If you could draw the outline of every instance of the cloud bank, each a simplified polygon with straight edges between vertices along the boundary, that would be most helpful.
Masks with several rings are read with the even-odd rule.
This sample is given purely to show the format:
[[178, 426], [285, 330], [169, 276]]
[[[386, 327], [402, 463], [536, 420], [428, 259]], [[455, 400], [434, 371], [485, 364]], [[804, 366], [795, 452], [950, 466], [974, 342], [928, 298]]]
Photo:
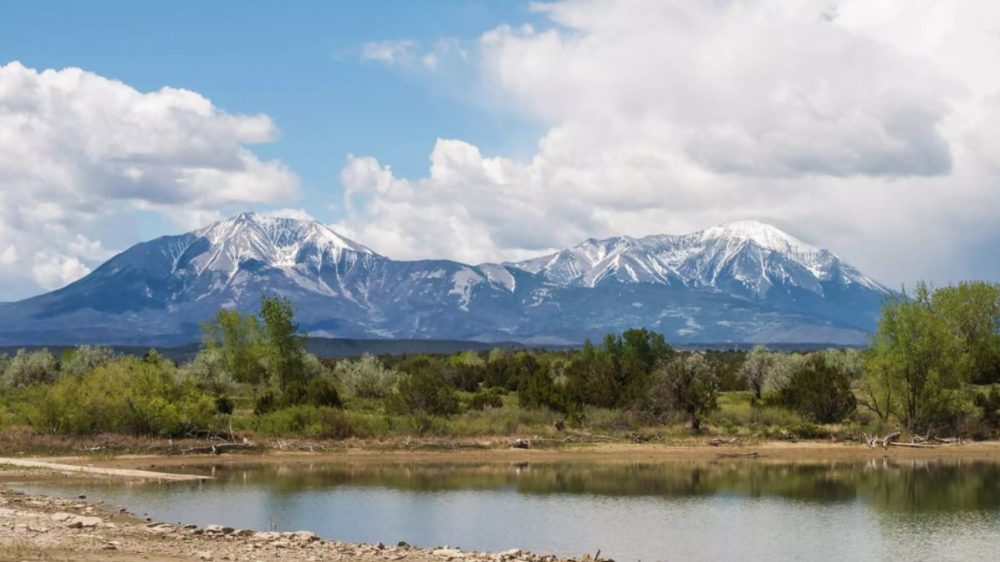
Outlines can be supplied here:
[[[685, 0], [565, 0], [535, 6], [549, 19], [546, 28], [500, 26], [483, 34], [472, 50], [477, 64], [476, 89], [495, 110], [524, 113], [548, 127], [534, 156], [524, 162], [482, 153], [472, 141], [439, 139], [430, 157], [429, 173], [423, 178], [398, 178], [388, 164], [366, 156], [350, 156], [341, 174], [347, 215], [337, 226], [376, 249], [398, 258], [449, 257], [471, 262], [515, 258], [577, 243], [589, 236], [689, 231], [728, 220], [751, 218], [770, 221], [807, 240], [827, 245], [890, 284], [922, 278], [943, 282], [969, 276], [1000, 276], [1000, 267], [978, 261], [970, 251], [1000, 242], [1000, 227], [993, 211], [1000, 207], [1000, 72], [1000, 5], [987, 1], [954, 2], [842, 0], [689, 2]], [[410, 57], [419, 57], [419, 45], [407, 43]]]
[[0, 281], [0, 288], [12, 291], [34, 284], [53, 289], [82, 276], [110, 254], [99, 240], [115, 222], [139, 209], [161, 214], [179, 226], [195, 226], [219, 215], [220, 208], [286, 200], [298, 191], [298, 179], [281, 162], [260, 160], [245, 145], [275, 141], [278, 132], [273, 122], [265, 115], [232, 115], [220, 110], [204, 97], [188, 90], [169, 88], [143, 93], [124, 83], [76, 68], [38, 71], [13, 62], [0, 67]]

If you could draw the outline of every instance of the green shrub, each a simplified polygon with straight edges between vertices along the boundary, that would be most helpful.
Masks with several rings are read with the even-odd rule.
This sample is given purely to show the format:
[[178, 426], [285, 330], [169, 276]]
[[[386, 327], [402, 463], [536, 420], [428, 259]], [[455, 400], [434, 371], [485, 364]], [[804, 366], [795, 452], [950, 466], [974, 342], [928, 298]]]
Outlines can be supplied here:
[[115, 359], [115, 355], [112, 349], [107, 347], [84, 345], [77, 348], [68, 350], [63, 353], [60, 365], [61, 374], [74, 376], [83, 375], [93, 370], [102, 365], [109, 363]]
[[386, 400], [386, 410], [390, 413], [406, 415], [412, 415], [417, 414], [447, 416], [457, 413], [459, 409], [459, 400], [456, 393], [439, 372], [429, 369], [420, 369], [408, 376], [404, 376], [399, 382], [396, 389]]
[[46, 432], [70, 434], [87, 434], [107, 432], [140, 435], [179, 436], [211, 430], [216, 421], [217, 411], [214, 399], [201, 391], [190, 379], [180, 376], [170, 362], [151, 363], [133, 358], [124, 358], [101, 366], [86, 375], [66, 377], [51, 385], [37, 385], [25, 390], [20, 403], [22, 416], [35, 429]]
[[3, 373], [2, 380], [3, 386], [12, 389], [23, 388], [37, 384], [47, 384], [55, 382], [59, 376], [59, 367], [55, 356], [46, 349], [32, 352], [20, 348], [14, 357], [6, 362], [6, 367]]
[[472, 396], [469, 403], [469, 409], [481, 411], [487, 408], [499, 408], [503, 406], [503, 398], [501, 392], [497, 389], [478, 389]]
[[851, 390], [851, 377], [845, 370], [837, 368], [828, 361], [825, 354], [817, 353], [811, 355], [797, 368], [793, 371], [787, 382], [778, 393], [777, 400], [781, 404], [811, 418], [820, 423], [830, 423], [839, 422], [854, 412], [856, 408], [856, 400]]
[[345, 387], [351, 395], [363, 398], [383, 398], [390, 394], [400, 377], [397, 371], [385, 368], [379, 360], [370, 354], [366, 354], [357, 360], [343, 360], [337, 363], [334, 369], [335, 376]]
[[276, 392], [272, 390], [266, 390], [259, 395], [255, 400], [254, 405], [254, 414], [260, 416], [274, 411], [279, 408], [279, 401]]
[[352, 417], [337, 409], [310, 405], [295, 405], [241, 421], [240, 425], [242, 429], [249, 429], [258, 433], [277, 436], [302, 436], [318, 438], [343, 439], [371, 433], [363, 429], [359, 432], [359, 424], [356, 417]]
[[678, 357], [668, 362], [654, 374], [651, 396], [648, 407], [649, 411], [655, 415], [663, 413], [673, 414], [689, 421], [693, 430], [701, 430], [701, 420], [711, 412], [717, 409], [718, 379], [701, 354], [691, 354], [685, 357]]
[[232, 399], [224, 396], [220, 396], [215, 398], [215, 409], [221, 414], [230, 415], [234, 412], [235, 405]]

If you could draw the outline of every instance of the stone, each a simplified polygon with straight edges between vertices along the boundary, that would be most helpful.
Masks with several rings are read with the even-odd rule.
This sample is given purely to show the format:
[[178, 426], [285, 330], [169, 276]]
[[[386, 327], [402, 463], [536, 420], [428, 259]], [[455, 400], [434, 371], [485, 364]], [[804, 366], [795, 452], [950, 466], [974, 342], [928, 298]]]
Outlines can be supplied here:
[[101, 524], [102, 519], [98, 517], [76, 516], [68, 522], [67, 527], [74, 529], [87, 528], [94, 528]]
[[227, 535], [232, 533], [236, 530], [234, 528], [220, 525], [209, 525], [204, 528], [204, 532], [210, 534], [216, 534]]
[[213, 560], [213, 553], [210, 551], [200, 551], [195, 553], [195, 555], [199, 560], [208, 561]]
[[432, 551], [432, 554], [436, 556], [448, 558], [458, 558], [463, 556], [463, 554], [460, 550], [451, 548], [440, 548]]
[[69, 513], [63, 512], [55, 512], [50, 517], [51, 519], [58, 522], [65, 521], [71, 519], [75, 516]]
[[297, 531], [290, 534], [290, 538], [296, 541], [301, 542], [311, 542], [318, 541], [321, 539], [317, 534], [310, 531]]

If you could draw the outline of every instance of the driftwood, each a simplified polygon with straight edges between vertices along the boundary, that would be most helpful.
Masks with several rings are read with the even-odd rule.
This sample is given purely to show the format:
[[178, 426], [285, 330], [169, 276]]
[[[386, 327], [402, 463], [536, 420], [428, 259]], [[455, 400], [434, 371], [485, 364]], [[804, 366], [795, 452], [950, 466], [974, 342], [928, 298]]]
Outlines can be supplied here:
[[748, 453], [720, 453], [716, 458], [740, 458], [744, 457], [753, 458], [759, 457], [760, 453], [756, 451]]
[[933, 440], [944, 444], [958, 444], [960, 445], [964, 443], [961, 437], [944, 438], [938, 437], [934, 437]]
[[245, 450], [258, 449], [257, 445], [248, 441], [241, 443], [215, 443], [204, 446], [192, 447], [179, 451], [183, 454], [214, 454], [218, 455], [231, 450]]
[[739, 444], [743, 440], [737, 437], [728, 438], [715, 437], [710, 440], [709, 443], [710, 446], [718, 446], [728, 444]]
[[651, 433], [633, 432], [635, 433], [630, 433], [626, 436], [631, 442], [639, 444], [662, 440], [662, 435], [655, 433]]
[[878, 435], [872, 435], [864, 434], [864, 441], [868, 444], [870, 448], [875, 448], [880, 445], [885, 449], [897, 439], [900, 437], [901, 433], [897, 431], [880, 438]]
[[887, 444], [890, 446], [910, 448], [936, 448], [936, 445], [929, 444], [925, 443], [911, 443], [895, 442], [891, 442]]

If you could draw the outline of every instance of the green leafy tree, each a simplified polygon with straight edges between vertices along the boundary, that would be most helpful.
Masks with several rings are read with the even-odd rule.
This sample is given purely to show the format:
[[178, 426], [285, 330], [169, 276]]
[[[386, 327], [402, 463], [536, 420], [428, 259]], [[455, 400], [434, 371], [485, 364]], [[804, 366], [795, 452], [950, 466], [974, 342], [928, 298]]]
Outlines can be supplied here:
[[293, 322], [294, 310], [289, 300], [275, 297], [264, 297], [261, 302], [260, 313], [263, 322], [265, 362], [274, 373], [281, 389], [285, 389], [291, 384], [306, 385], [305, 352], [305, 337], [299, 333], [298, 326]]
[[718, 378], [701, 354], [694, 353], [689, 355], [675, 358], [656, 371], [653, 382], [651, 402], [654, 412], [669, 412], [683, 417], [690, 422], [692, 430], [700, 431], [702, 418], [717, 408]]
[[765, 347], [759, 345], [754, 347], [748, 355], [740, 370], [740, 374], [754, 394], [755, 399], [761, 400], [765, 382], [773, 370], [775, 362], [774, 354]]
[[897, 415], [908, 430], [926, 430], [949, 421], [956, 412], [957, 395], [967, 372], [962, 366], [963, 343], [944, 317], [935, 311], [928, 288], [925, 284], [919, 284], [912, 298], [904, 292], [886, 304], [870, 349], [862, 388], [866, 394], [863, 403], [885, 420], [891, 414]]
[[566, 387], [571, 397], [577, 402], [607, 408], [637, 406], [648, 400], [653, 371], [674, 356], [674, 351], [665, 341], [662, 335], [643, 329], [632, 329], [619, 334], [609, 334], [605, 336], [602, 346], [599, 350], [588, 340], [564, 371], [567, 381]]
[[202, 326], [204, 343], [207, 350], [218, 354], [218, 366], [225, 371], [227, 378], [237, 382], [258, 385], [266, 382], [266, 373], [261, 364], [264, 349], [263, 335], [258, 319], [250, 313], [245, 315], [234, 309], [222, 309], [217, 312], [215, 320]]
[[963, 366], [968, 372], [966, 376], [973, 382], [984, 384], [1000, 381], [1000, 285], [983, 282], [967, 282], [951, 287], [939, 288], [932, 294], [932, 308], [944, 318], [950, 328], [962, 341]]

